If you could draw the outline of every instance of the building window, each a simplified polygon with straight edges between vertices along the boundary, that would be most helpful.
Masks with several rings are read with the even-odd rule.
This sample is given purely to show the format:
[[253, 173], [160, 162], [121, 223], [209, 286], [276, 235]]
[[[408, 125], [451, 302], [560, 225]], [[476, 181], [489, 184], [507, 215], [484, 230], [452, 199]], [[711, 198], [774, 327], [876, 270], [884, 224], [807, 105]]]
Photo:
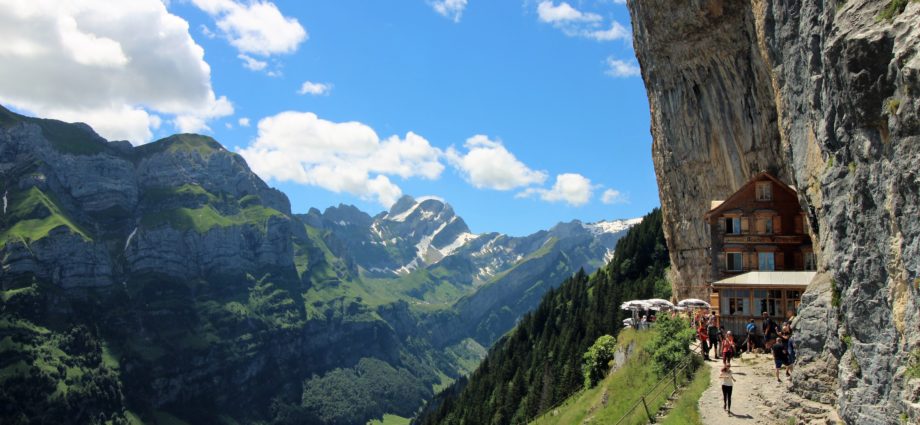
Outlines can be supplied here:
[[803, 254], [804, 262], [804, 270], [816, 270], [816, 261], [815, 256], [813, 252], [806, 252]]
[[754, 306], [757, 311], [754, 312], [756, 316], [760, 316], [763, 312], [767, 312], [771, 316], [778, 317], [782, 317], [784, 312], [782, 302], [782, 290], [754, 290]]
[[768, 182], [758, 182], [756, 188], [756, 196], [758, 201], [772, 201], [772, 187], [771, 182], [767, 181]]
[[758, 260], [759, 270], [764, 271], [775, 271], [774, 252], [759, 252], [758, 255]]
[[796, 315], [800, 304], [800, 300], [802, 292], [797, 290], [786, 290], [786, 312], [791, 316]]
[[730, 253], [726, 253], [726, 270], [731, 271], [742, 271], [742, 253], [738, 252], [732, 252]]
[[720, 293], [721, 314], [726, 315], [750, 315], [749, 294], [749, 290], [740, 290], [722, 289]]
[[772, 217], [768, 217], [766, 218], [765, 219], [765, 233], [768, 234], [774, 234], [773, 219]]
[[736, 217], [726, 217], [725, 220], [725, 228], [727, 234], [732, 234], [736, 235], [741, 234], [740, 218]]

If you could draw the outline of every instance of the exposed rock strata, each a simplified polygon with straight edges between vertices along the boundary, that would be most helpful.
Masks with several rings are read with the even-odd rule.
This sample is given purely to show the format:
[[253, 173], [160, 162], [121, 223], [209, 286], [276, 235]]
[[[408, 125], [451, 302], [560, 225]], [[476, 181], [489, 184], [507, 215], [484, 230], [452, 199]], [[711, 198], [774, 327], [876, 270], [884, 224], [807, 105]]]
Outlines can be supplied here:
[[[731, 192], [756, 169], [773, 169], [797, 187], [808, 214], [822, 273], [805, 295], [798, 322], [801, 364], [794, 377], [796, 392], [809, 399], [833, 404], [847, 423], [880, 424], [920, 421], [920, 382], [907, 374], [910, 352], [920, 349], [920, 320], [918, 309], [920, 274], [920, 129], [920, 3], [911, 1], [890, 20], [880, 16], [888, 1], [786, 2], [699, 0], [665, 1], [629, 1], [635, 32], [635, 44], [649, 93], [652, 116], [653, 149], [672, 260], [679, 276], [677, 293], [698, 293], [690, 284], [704, 277], [708, 268], [694, 253], [705, 241], [701, 211], [709, 207], [702, 202]], [[743, 155], [725, 155], [725, 146], [737, 148]], [[713, 94], [704, 87], [719, 87]], [[772, 117], [765, 120], [737, 118]]]
[[679, 297], [705, 297], [709, 278], [709, 232], [702, 216], [710, 209], [709, 200], [725, 199], [757, 172], [768, 169], [785, 181], [790, 180], [782, 161], [770, 75], [757, 48], [751, 9], [747, 1], [696, 1], [630, 1], [636, 49], [641, 64], [651, 106], [651, 130], [653, 137], [653, 156], [661, 199], [665, 234], [668, 240], [672, 267], [676, 270], [675, 294]]

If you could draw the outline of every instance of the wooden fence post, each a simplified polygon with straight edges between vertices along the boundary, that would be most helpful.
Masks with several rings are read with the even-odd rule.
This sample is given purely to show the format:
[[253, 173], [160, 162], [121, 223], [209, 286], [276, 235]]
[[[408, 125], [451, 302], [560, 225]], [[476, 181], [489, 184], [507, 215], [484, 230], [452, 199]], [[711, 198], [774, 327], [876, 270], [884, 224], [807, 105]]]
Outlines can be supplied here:
[[645, 398], [645, 396], [642, 396], [642, 402], [645, 409], [645, 411], [649, 419], [650, 423], [654, 423], [654, 418], [651, 414], [647, 405]]

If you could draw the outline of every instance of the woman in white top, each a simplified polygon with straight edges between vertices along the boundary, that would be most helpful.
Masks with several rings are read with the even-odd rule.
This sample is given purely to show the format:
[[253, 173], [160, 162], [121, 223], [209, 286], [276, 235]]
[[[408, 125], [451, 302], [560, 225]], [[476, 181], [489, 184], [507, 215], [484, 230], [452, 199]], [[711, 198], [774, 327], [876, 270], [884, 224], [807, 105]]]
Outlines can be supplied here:
[[734, 379], [729, 365], [725, 365], [721, 370], [719, 378], [721, 382], [723, 395], [723, 409], [727, 411], [730, 416], [731, 414], [731, 398]]

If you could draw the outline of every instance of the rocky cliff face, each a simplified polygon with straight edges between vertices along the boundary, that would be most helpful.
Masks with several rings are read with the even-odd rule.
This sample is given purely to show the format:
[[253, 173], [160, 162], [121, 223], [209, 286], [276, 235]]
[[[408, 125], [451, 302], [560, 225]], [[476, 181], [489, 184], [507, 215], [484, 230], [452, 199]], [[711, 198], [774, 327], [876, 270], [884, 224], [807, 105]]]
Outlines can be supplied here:
[[757, 47], [751, 8], [746, 1], [697, 1], [672, 2], [636, 1], [630, 3], [637, 54], [641, 64], [651, 106], [651, 130], [653, 137], [653, 156], [661, 197], [665, 233], [670, 244], [672, 269], [676, 272], [675, 294], [679, 297], [704, 297], [709, 276], [709, 232], [701, 216], [710, 209], [709, 200], [725, 199], [757, 172], [769, 169], [786, 181], [790, 178], [782, 164], [773, 91], [770, 84], [770, 74]]
[[672, 264], [678, 275], [676, 293], [703, 295], [695, 283], [704, 282], [708, 268], [701, 249], [708, 245], [701, 212], [709, 208], [699, 200], [721, 199], [760, 169], [771, 170], [798, 188], [819, 256], [819, 276], [805, 295], [798, 323], [801, 365], [794, 376], [795, 390], [805, 398], [832, 404], [847, 423], [894, 423], [920, 420], [920, 389], [914, 356], [920, 353], [920, 318], [918, 314], [920, 262], [917, 219], [920, 208], [920, 64], [920, 3], [913, 1], [879, 1], [861, 0], [781, 2], [711, 0], [629, 1], [635, 34], [635, 44], [650, 98], [654, 155]]

